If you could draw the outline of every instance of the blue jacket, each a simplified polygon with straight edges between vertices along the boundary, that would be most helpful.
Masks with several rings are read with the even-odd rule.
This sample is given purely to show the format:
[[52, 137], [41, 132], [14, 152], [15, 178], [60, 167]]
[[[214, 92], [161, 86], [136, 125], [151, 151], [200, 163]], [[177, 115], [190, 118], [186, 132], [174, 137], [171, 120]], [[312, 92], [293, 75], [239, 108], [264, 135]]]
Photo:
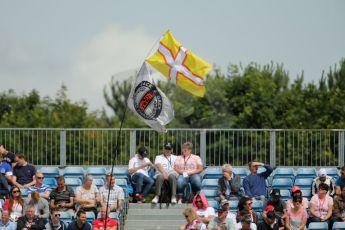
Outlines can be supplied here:
[[266, 183], [265, 181], [270, 175], [273, 171], [273, 168], [269, 165], [265, 165], [263, 166], [266, 170], [267, 171], [254, 175], [249, 175], [244, 178], [243, 183], [243, 187], [245, 191], [245, 194], [249, 197], [265, 196], [266, 197], [267, 196], [267, 192]]

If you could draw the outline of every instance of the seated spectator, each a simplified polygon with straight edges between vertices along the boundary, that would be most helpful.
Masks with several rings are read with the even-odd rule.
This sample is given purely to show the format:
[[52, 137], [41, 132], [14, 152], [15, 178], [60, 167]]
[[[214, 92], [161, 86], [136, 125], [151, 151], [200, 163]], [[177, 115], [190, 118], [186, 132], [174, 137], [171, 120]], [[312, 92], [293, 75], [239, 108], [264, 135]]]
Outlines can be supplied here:
[[302, 199], [302, 201], [301, 206], [306, 209], [310, 208], [309, 207], [309, 203], [308, 199], [302, 196], [302, 192], [299, 186], [293, 186], [291, 191], [292, 195], [292, 198], [288, 200], [286, 206], [287, 206], [287, 210], [291, 209], [289, 208], [294, 208], [293, 202], [293, 198], [296, 197], [298, 197]]
[[212, 206], [211, 208], [208, 204], [208, 202], [206, 198], [203, 194], [199, 193], [200, 194], [195, 195], [192, 202], [193, 204], [194, 209], [196, 212], [197, 216], [198, 216], [200, 221], [207, 225], [215, 216], [215, 211]]
[[254, 223], [257, 225], [258, 223], [258, 216], [256, 212], [252, 209], [253, 200], [251, 198], [247, 197], [242, 197], [239, 201], [238, 206], [238, 210], [236, 218], [237, 222], [239, 222], [242, 216], [241, 215], [241, 211], [244, 210], [248, 211], [252, 221]]
[[10, 222], [10, 218], [9, 211], [7, 210], [3, 210], [2, 213], [2, 215], [0, 223], [0, 229], [7, 230], [16, 230], [16, 223], [11, 221]]
[[329, 186], [326, 184], [322, 183], [319, 185], [319, 189], [318, 194], [316, 194], [311, 198], [310, 203], [310, 216], [308, 220], [308, 226], [310, 222], [327, 222], [330, 230], [331, 228], [332, 230], [331, 215], [332, 217], [333, 203], [333, 199], [328, 194]]
[[[250, 175], [246, 176], [243, 181], [243, 186], [245, 193], [248, 197], [253, 198], [265, 200], [265, 198], [267, 195], [266, 180], [270, 175], [273, 171], [273, 169], [270, 165], [266, 165], [262, 163], [256, 161], [252, 161], [247, 165], [249, 165]], [[258, 169], [259, 166], [263, 166], [266, 170], [266, 171], [261, 173], [257, 173]]]
[[8, 210], [10, 215], [10, 220], [16, 222], [20, 216], [21, 217], [23, 214], [24, 204], [24, 200], [22, 199], [21, 192], [19, 188], [15, 186], [13, 186], [10, 191], [9, 197], [10, 198], [5, 200], [3, 207], [4, 210]]
[[66, 230], [67, 228], [63, 221], [60, 220], [60, 213], [59, 211], [55, 209], [51, 209], [50, 214], [50, 218], [46, 224], [45, 226], [46, 230]]
[[213, 218], [213, 220], [208, 224], [207, 229], [210, 230], [218, 230], [221, 226], [221, 229], [225, 229], [229, 230], [236, 229], [236, 223], [231, 219], [227, 217], [228, 211], [228, 209], [220, 207], [218, 211], [217, 217]]
[[[235, 214], [230, 211], [230, 203], [229, 201], [224, 199], [224, 201], [223, 199], [220, 203], [220, 207], [223, 209], [227, 209], [228, 210], [228, 214], [227, 217], [233, 220], [234, 223], [237, 223], [236, 216]], [[249, 215], [249, 212], [248, 213]]]
[[138, 203], [141, 203], [146, 200], [144, 199], [147, 195], [154, 184], [154, 180], [149, 176], [149, 171], [152, 166], [152, 164], [148, 157], [147, 159], [148, 154], [148, 150], [144, 147], [140, 147], [137, 152], [137, 153], [129, 162], [128, 171], [131, 175], [132, 177], [132, 181], [135, 186], [135, 193], [136, 191], [135, 197]]
[[307, 213], [306, 208], [302, 206], [302, 197], [300, 196], [297, 196], [293, 197], [293, 207], [287, 210], [285, 225], [286, 229], [291, 230], [302, 230], [306, 228], [307, 218], [308, 217]]
[[72, 189], [65, 185], [65, 181], [63, 176], [61, 176], [57, 178], [57, 182], [58, 184], [57, 188], [52, 191], [50, 195], [50, 208], [52, 209], [56, 209], [61, 212], [65, 212], [68, 211], [72, 217], [74, 214], [74, 201], [75, 195], [73, 189]]
[[201, 222], [198, 217], [196, 213], [193, 208], [186, 208], [183, 213], [184, 216], [187, 222], [188, 223], [184, 226], [182, 226], [181, 225], [180, 230], [193, 230], [195, 229], [206, 230], [206, 225]]
[[254, 224], [251, 220], [251, 219], [250, 215], [243, 215], [240, 220], [241, 221], [236, 224], [236, 229], [239, 230], [256, 230], [257, 228], [256, 224]]
[[163, 154], [159, 155], [156, 156], [155, 161], [156, 173], [155, 196], [153, 200], [152, 199], [152, 203], [158, 203], [160, 195], [161, 195], [161, 189], [164, 181], [167, 181], [171, 190], [171, 203], [176, 204], [176, 178], [177, 174], [174, 168], [176, 157], [173, 153], [173, 147], [171, 143], [167, 142], [164, 146]]
[[271, 206], [267, 206], [265, 210], [267, 212], [266, 216], [267, 217], [263, 219], [263, 222], [262, 222], [257, 225], [257, 229], [260, 230], [275, 230], [284, 229], [284, 227], [280, 227], [278, 221], [277, 223], [276, 216], [274, 211], [274, 207], [270, 205]]
[[[287, 208], [286, 202], [281, 199], [280, 196], [280, 189], [272, 189], [270, 194], [271, 196], [268, 200], [266, 206], [271, 205], [274, 207], [275, 215], [280, 219], [286, 214]], [[266, 216], [266, 212], [264, 211], [262, 216], [263, 216], [264, 219]]]
[[343, 166], [340, 170], [340, 178], [339, 176], [336, 180], [336, 193], [337, 195], [341, 195], [341, 191], [340, 186], [345, 185], [345, 166]]
[[35, 191], [31, 193], [31, 196], [28, 201], [27, 204], [33, 206], [35, 209], [35, 215], [41, 218], [46, 219], [49, 217], [49, 205], [48, 201], [44, 198], [40, 197], [40, 194], [37, 192]]
[[46, 224], [45, 220], [37, 216], [35, 216], [35, 208], [31, 205], [29, 205], [25, 207], [25, 215], [19, 218], [17, 222], [17, 229], [20, 230], [40, 230], [45, 229], [45, 224]]
[[95, 216], [97, 216], [97, 204], [101, 204], [100, 196], [99, 192], [96, 186], [97, 185], [92, 184], [93, 179], [91, 175], [85, 175], [83, 179], [83, 185], [77, 187], [76, 192], [76, 196], [75, 200], [78, 205], [78, 209], [81, 208], [85, 211], [91, 211], [95, 213]]
[[318, 188], [319, 184], [324, 183], [328, 185], [329, 187], [328, 195], [333, 196], [335, 193], [335, 182], [332, 177], [328, 176], [327, 177], [327, 173], [325, 169], [321, 168], [318, 172], [318, 177], [317, 177], [313, 180], [312, 187], [312, 191], [311, 189], [312, 195], [314, 195], [318, 193]]
[[333, 199], [334, 204], [333, 206], [332, 221], [335, 222], [344, 222], [345, 220], [345, 185], [341, 185], [341, 195], [335, 195], [335, 197]]
[[193, 146], [192, 142], [187, 142], [182, 145], [182, 154], [176, 158], [174, 169], [178, 173], [177, 186], [178, 198], [179, 196], [178, 203], [180, 204], [182, 203], [182, 199], [184, 192], [185, 187], [190, 183], [192, 188], [192, 192], [195, 194], [199, 192], [201, 188], [201, 176], [200, 174], [203, 170], [203, 165], [200, 157], [196, 155], [192, 154]]
[[124, 193], [123, 189], [119, 186], [115, 184], [115, 177], [113, 174], [112, 176], [110, 172], [106, 174], [106, 185], [100, 188], [101, 205], [102, 207], [106, 207], [107, 206], [107, 202], [109, 190], [109, 185], [110, 187], [110, 191], [109, 204], [108, 209], [112, 212], [116, 212], [120, 213], [121, 211], [122, 204], [124, 200]]
[[11, 167], [7, 162], [3, 161], [3, 157], [1, 153], [0, 156], [0, 194], [0, 198], [5, 199], [8, 197], [9, 191], [9, 184], [12, 184], [13, 174], [12, 168]]
[[[118, 223], [117, 222], [115, 219], [111, 219], [109, 216], [109, 209], [107, 213], [107, 209], [106, 207], [102, 207], [100, 212], [101, 214], [101, 218], [97, 219], [93, 222], [93, 230], [101, 230], [105, 229], [110, 230], [117, 230]], [[106, 218], [106, 227], [104, 226], [105, 220]]]
[[240, 195], [241, 182], [241, 178], [240, 176], [233, 173], [233, 169], [231, 165], [229, 164], [225, 164], [222, 166], [223, 172], [223, 177], [219, 178], [218, 182], [218, 186], [217, 193], [221, 201], [222, 200], [230, 200], [233, 198], [240, 198], [241, 194]]
[[15, 160], [16, 164], [14, 168], [13, 169], [13, 178], [12, 182], [13, 184], [21, 189], [28, 189], [28, 188], [36, 183], [35, 179], [36, 169], [35, 167], [27, 162], [25, 157], [24, 154], [19, 153], [15, 155]]
[[77, 213], [77, 219], [71, 222], [68, 226], [67, 230], [92, 230], [92, 229], [91, 225], [87, 222], [86, 221], [86, 212], [84, 210], [80, 209]]
[[47, 185], [43, 184], [44, 175], [40, 172], [36, 172], [35, 177], [35, 184], [28, 188], [28, 192], [29, 196], [29, 198], [32, 192], [36, 191], [39, 195], [47, 200], [49, 200], [50, 196], [51, 189], [49, 185]]
[[4, 156], [3, 157], [3, 160], [9, 164], [12, 168], [14, 167], [16, 163], [15, 162], [15, 154], [7, 150], [3, 144], [0, 144], [0, 155]]

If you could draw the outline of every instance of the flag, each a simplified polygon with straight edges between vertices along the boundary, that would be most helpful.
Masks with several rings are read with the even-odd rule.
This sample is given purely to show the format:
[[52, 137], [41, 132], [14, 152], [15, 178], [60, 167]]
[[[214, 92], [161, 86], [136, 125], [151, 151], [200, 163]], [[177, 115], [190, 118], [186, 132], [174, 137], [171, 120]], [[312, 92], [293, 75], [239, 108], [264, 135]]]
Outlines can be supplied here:
[[163, 37], [160, 41], [158, 49], [154, 54], [147, 59], [147, 62], [161, 73], [171, 81], [183, 89], [197, 96], [203, 97], [206, 91], [204, 83], [204, 78], [207, 73], [212, 69], [212, 65], [208, 63], [185, 48], [174, 38], [169, 30]]
[[146, 63], [144, 62], [136, 78], [133, 82], [131, 91], [129, 97], [127, 101], [128, 107], [135, 113], [148, 125], [158, 132], [162, 132], [166, 131], [164, 125], [168, 124], [172, 120], [174, 116], [174, 111], [171, 103], [164, 93], [153, 83], [149, 70]]

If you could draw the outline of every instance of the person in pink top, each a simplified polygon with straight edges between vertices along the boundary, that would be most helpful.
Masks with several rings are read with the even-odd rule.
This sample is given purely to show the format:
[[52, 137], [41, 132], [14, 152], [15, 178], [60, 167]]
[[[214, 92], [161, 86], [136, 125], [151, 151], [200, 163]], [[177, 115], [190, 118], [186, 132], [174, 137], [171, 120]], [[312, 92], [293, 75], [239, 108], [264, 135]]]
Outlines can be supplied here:
[[291, 230], [302, 230], [306, 229], [307, 217], [308, 216], [307, 213], [306, 208], [302, 206], [302, 197], [300, 196], [294, 196], [292, 200], [293, 206], [289, 209], [288, 210], [286, 216], [286, 221], [285, 225], [286, 229]]
[[195, 194], [200, 191], [201, 185], [201, 176], [200, 174], [203, 170], [203, 166], [201, 158], [199, 156], [192, 154], [193, 145], [191, 142], [187, 142], [182, 145], [182, 154], [176, 158], [174, 169], [178, 174], [177, 183], [178, 203], [181, 204], [182, 202], [182, 198], [184, 190], [188, 183], [191, 183], [193, 193]]

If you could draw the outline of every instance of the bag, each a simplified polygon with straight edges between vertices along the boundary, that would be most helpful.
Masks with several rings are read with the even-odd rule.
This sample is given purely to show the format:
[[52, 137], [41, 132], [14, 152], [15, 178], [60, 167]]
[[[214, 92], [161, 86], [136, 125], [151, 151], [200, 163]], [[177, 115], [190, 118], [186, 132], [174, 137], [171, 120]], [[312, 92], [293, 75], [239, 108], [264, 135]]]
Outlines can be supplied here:
[[164, 180], [164, 181], [161, 188], [161, 195], [159, 197], [160, 209], [162, 208], [162, 204], [165, 203], [166, 203], [167, 207], [168, 207], [171, 201], [171, 187], [168, 181], [166, 180]]

